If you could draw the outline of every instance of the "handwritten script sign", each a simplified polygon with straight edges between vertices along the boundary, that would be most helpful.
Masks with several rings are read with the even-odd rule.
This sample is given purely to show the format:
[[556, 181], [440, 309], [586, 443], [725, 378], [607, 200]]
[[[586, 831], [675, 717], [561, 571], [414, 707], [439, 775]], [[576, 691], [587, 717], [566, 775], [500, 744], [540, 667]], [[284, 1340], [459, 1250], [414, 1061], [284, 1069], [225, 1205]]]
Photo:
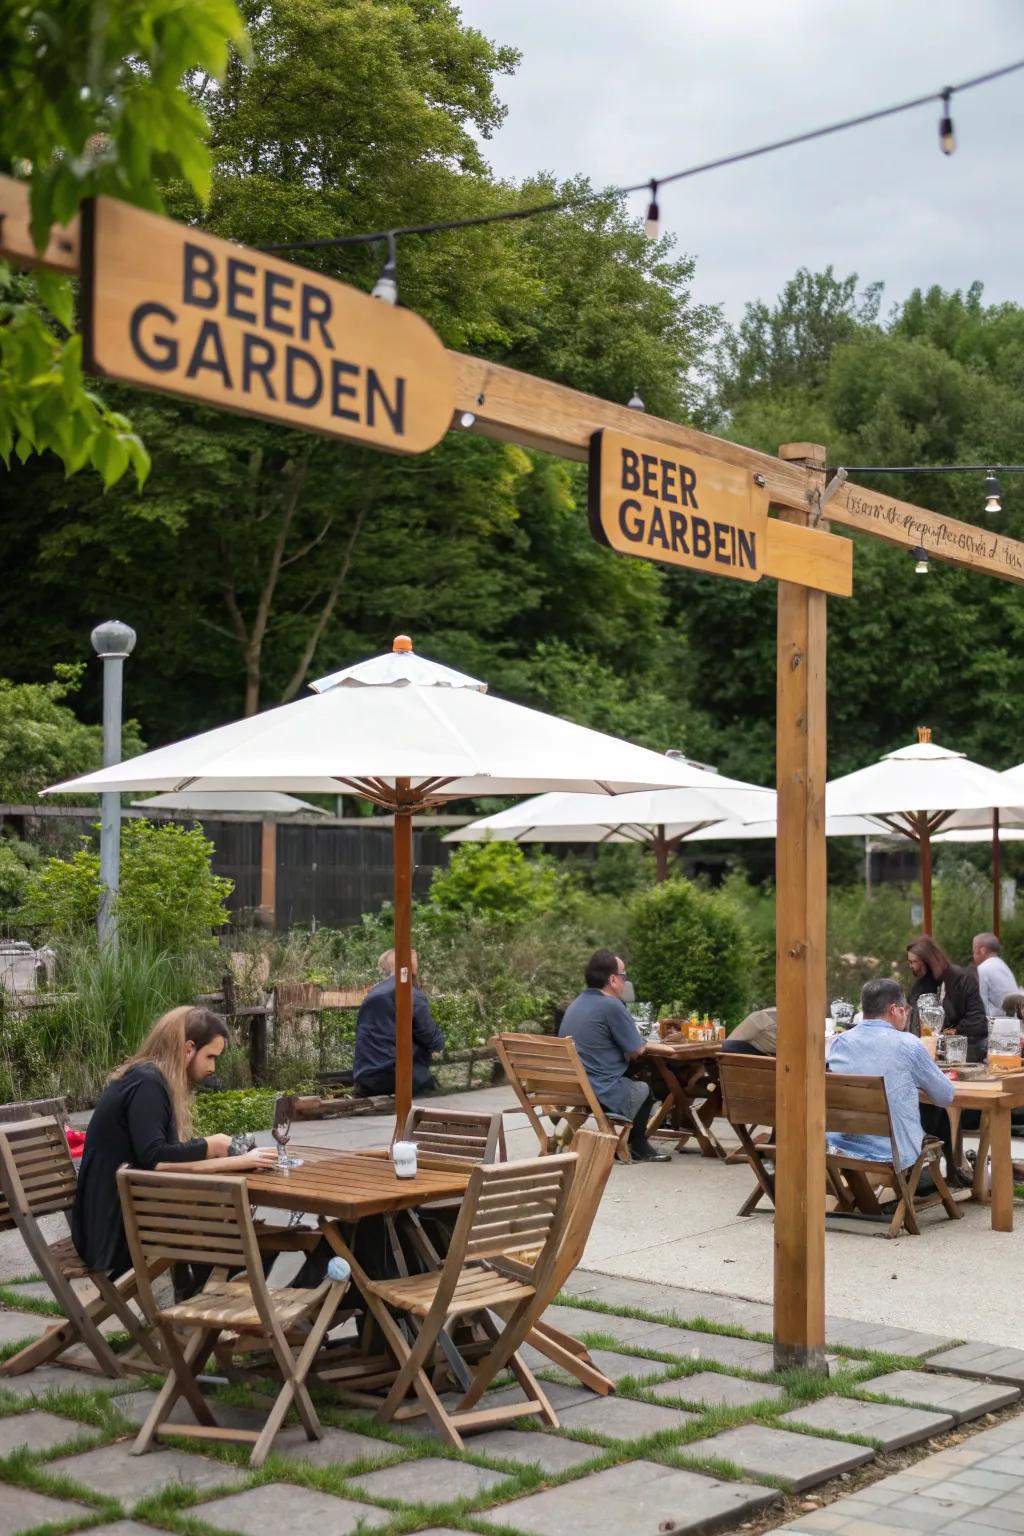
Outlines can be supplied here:
[[590, 451], [589, 514], [592, 536], [617, 552], [748, 582], [758, 582], [765, 571], [768, 490], [756, 485], [749, 470], [683, 449], [606, 429], [592, 434]]
[[910, 548], [920, 546], [941, 559], [983, 570], [1009, 580], [1024, 582], [1024, 544], [1004, 536], [996, 530], [964, 523], [847, 482], [828, 503], [824, 514], [830, 520]]
[[86, 367], [91, 371], [224, 408], [398, 452], [419, 453], [434, 447], [450, 426], [455, 402], [453, 366], [440, 339], [419, 316], [376, 300], [337, 281], [103, 196], [83, 207], [81, 264]]

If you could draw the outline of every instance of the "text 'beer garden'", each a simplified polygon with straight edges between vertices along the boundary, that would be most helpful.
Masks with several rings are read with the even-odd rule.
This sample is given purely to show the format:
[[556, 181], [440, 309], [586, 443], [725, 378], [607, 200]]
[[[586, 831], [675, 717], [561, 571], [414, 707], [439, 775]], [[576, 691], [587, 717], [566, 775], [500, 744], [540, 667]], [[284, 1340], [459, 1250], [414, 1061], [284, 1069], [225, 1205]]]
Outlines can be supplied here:
[[124, 381], [157, 388], [227, 408], [401, 452], [418, 453], [433, 447], [450, 426], [454, 404], [453, 368], [441, 341], [419, 316], [381, 303], [335, 280], [107, 198], [98, 198], [84, 222], [83, 302], [87, 368]]
[[751, 582], [759, 581], [764, 572], [768, 493], [742, 468], [664, 444], [603, 429], [591, 437], [589, 503], [591, 531], [597, 539], [621, 553]]

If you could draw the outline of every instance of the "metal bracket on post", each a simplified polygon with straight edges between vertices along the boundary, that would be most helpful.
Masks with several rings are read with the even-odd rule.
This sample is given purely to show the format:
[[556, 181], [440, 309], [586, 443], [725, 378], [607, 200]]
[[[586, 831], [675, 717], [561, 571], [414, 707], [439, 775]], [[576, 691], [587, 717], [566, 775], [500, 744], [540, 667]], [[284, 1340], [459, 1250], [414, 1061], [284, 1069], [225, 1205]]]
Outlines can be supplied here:
[[840, 466], [822, 491], [818, 486], [808, 490], [807, 499], [812, 508], [810, 525], [815, 528], [820, 524], [825, 507], [829, 501], [839, 490], [848, 478], [848, 471]]

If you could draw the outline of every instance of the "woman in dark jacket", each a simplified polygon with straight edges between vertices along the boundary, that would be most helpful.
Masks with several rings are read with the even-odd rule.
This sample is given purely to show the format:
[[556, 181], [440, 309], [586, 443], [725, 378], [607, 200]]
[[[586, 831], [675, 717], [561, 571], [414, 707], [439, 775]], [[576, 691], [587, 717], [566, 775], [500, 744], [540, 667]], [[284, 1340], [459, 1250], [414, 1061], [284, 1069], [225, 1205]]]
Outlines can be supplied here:
[[973, 970], [954, 965], [941, 947], [927, 934], [911, 942], [907, 948], [908, 963], [915, 980], [907, 998], [914, 1009], [922, 995], [933, 992], [941, 1001], [945, 1016], [944, 1033], [960, 1034], [968, 1039], [968, 1062], [984, 1062], [988, 1046], [988, 1023], [976, 975]]
[[215, 1072], [217, 1059], [227, 1040], [225, 1019], [205, 1009], [185, 1006], [171, 1010], [155, 1023], [137, 1052], [114, 1071], [97, 1104], [88, 1125], [71, 1224], [74, 1245], [89, 1270], [108, 1271], [114, 1278], [131, 1267], [116, 1181], [117, 1170], [121, 1165], [178, 1172], [235, 1172], [275, 1161], [274, 1149], [261, 1149], [239, 1156], [228, 1156], [230, 1137], [220, 1133], [203, 1138], [191, 1138], [191, 1099], [196, 1083]]

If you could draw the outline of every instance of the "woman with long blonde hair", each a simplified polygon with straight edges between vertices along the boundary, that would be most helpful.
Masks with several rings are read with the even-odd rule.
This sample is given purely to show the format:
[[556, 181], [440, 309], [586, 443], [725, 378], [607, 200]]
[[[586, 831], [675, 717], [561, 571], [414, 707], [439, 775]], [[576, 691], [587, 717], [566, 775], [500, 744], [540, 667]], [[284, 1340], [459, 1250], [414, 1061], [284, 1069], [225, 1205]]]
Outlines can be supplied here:
[[274, 1149], [262, 1149], [230, 1157], [230, 1137], [223, 1133], [192, 1138], [192, 1098], [195, 1085], [213, 1074], [228, 1037], [226, 1020], [208, 1009], [185, 1006], [174, 1008], [158, 1019], [136, 1052], [114, 1070], [96, 1106], [88, 1126], [71, 1225], [74, 1244], [87, 1268], [118, 1275], [131, 1267], [116, 1184], [117, 1169], [125, 1164], [139, 1168], [183, 1172], [237, 1171], [274, 1162]]

